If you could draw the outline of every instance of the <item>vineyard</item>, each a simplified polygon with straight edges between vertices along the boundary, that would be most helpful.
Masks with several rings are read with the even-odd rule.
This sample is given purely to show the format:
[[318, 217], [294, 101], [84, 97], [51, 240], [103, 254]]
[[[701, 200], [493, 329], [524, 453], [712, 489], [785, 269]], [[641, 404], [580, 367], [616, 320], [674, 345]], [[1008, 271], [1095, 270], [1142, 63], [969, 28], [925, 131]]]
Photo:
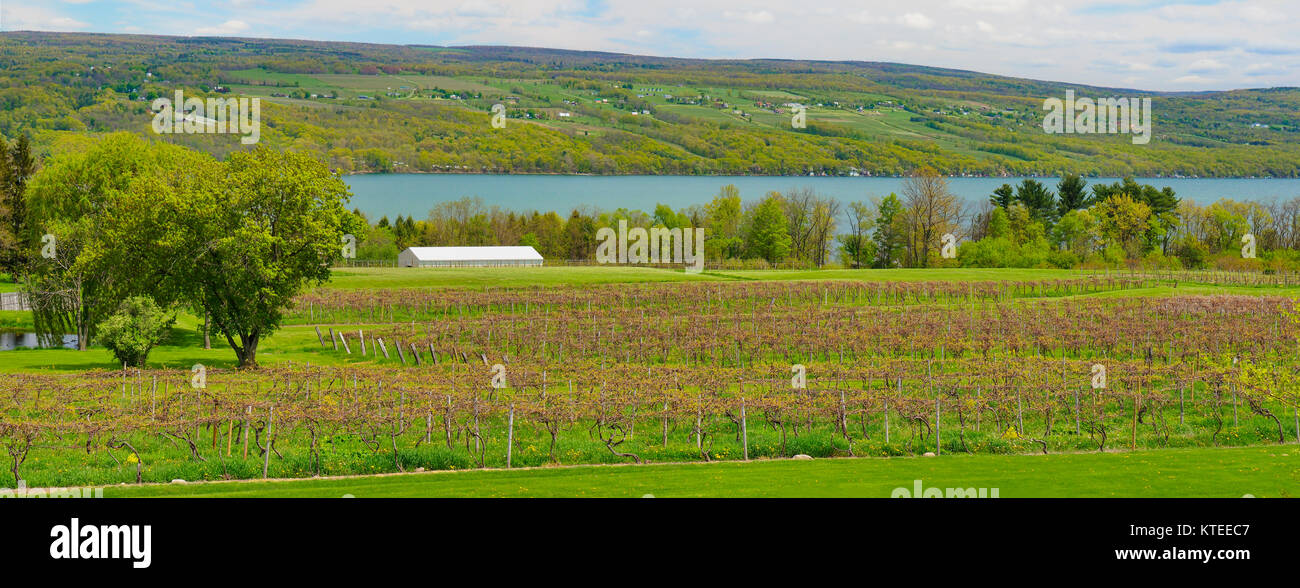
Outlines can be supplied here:
[[286, 364], [256, 371], [196, 370], [104, 371], [67, 375], [16, 375], [0, 383], [0, 433], [11, 478], [49, 486], [329, 475], [591, 463], [653, 463], [790, 457], [881, 456], [965, 453], [1049, 453], [1293, 443], [1300, 439], [1300, 370], [1296, 301], [1278, 296], [1125, 297], [1124, 291], [1156, 284], [1154, 277], [1093, 279], [974, 283], [760, 282], [643, 284], [547, 289], [316, 291], [299, 299], [289, 321], [315, 329], [319, 354], [348, 359], [343, 365]]

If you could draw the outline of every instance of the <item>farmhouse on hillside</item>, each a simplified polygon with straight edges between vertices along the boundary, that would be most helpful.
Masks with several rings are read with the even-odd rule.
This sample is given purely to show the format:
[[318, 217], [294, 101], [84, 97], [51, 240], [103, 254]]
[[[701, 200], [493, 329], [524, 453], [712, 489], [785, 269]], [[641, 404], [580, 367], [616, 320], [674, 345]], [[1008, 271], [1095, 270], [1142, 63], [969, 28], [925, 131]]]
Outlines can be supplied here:
[[472, 246], [468, 247], [410, 247], [401, 252], [398, 257], [398, 267], [494, 267], [517, 266], [543, 266], [543, 258], [532, 246]]

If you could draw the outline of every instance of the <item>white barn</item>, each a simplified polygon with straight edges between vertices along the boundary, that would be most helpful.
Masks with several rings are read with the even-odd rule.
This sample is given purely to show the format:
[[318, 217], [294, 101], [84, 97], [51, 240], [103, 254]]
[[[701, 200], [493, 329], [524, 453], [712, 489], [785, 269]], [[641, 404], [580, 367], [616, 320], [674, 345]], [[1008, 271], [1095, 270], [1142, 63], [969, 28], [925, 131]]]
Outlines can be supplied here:
[[543, 266], [543, 258], [532, 246], [474, 246], [470, 247], [410, 247], [398, 254], [398, 267], [495, 267], [518, 266]]

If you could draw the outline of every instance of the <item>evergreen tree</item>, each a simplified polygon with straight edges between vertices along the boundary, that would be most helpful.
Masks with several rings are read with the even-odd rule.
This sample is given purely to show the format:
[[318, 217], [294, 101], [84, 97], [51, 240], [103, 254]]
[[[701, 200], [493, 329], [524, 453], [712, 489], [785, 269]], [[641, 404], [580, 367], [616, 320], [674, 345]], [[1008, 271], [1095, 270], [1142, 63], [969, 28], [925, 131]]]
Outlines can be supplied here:
[[990, 203], [998, 208], [1007, 209], [1014, 201], [1014, 188], [1009, 184], [1004, 184], [993, 191], [993, 195], [990, 198]]
[[1064, 217], [1069, 211], [1089, 208], [1093, 204], [1086, 191], [1087, 182], [1080, 175], [1067, 174], [1060, 181], [1057, 186], [1058, 201], [1057, 206], [1057, 218]]
[[1043, 223], [1046, 227], [1055, 221], [1056, 206], [1055, 195], [1041, 183], [1035, 180], [1026, 178], [1016, 189], [1015, 200], [1024, 205], [1029, 211], [1032, 219]]

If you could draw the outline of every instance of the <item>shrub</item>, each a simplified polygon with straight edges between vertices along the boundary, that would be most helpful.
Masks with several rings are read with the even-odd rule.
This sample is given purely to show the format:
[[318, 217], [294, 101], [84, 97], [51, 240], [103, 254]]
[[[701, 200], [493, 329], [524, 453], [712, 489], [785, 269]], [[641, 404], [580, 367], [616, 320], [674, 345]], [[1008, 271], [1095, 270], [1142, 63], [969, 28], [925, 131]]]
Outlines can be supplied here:
[[130, 297], [122, 302], [115, 314], [98, 325], [98, 341], [112, 352], [119, 361], [129, 366], [144, 367], [148, 355], [153, 348], [164, 340], [175, 321], [175, 315], [168, 316], [151, 298], [144, 296]]

